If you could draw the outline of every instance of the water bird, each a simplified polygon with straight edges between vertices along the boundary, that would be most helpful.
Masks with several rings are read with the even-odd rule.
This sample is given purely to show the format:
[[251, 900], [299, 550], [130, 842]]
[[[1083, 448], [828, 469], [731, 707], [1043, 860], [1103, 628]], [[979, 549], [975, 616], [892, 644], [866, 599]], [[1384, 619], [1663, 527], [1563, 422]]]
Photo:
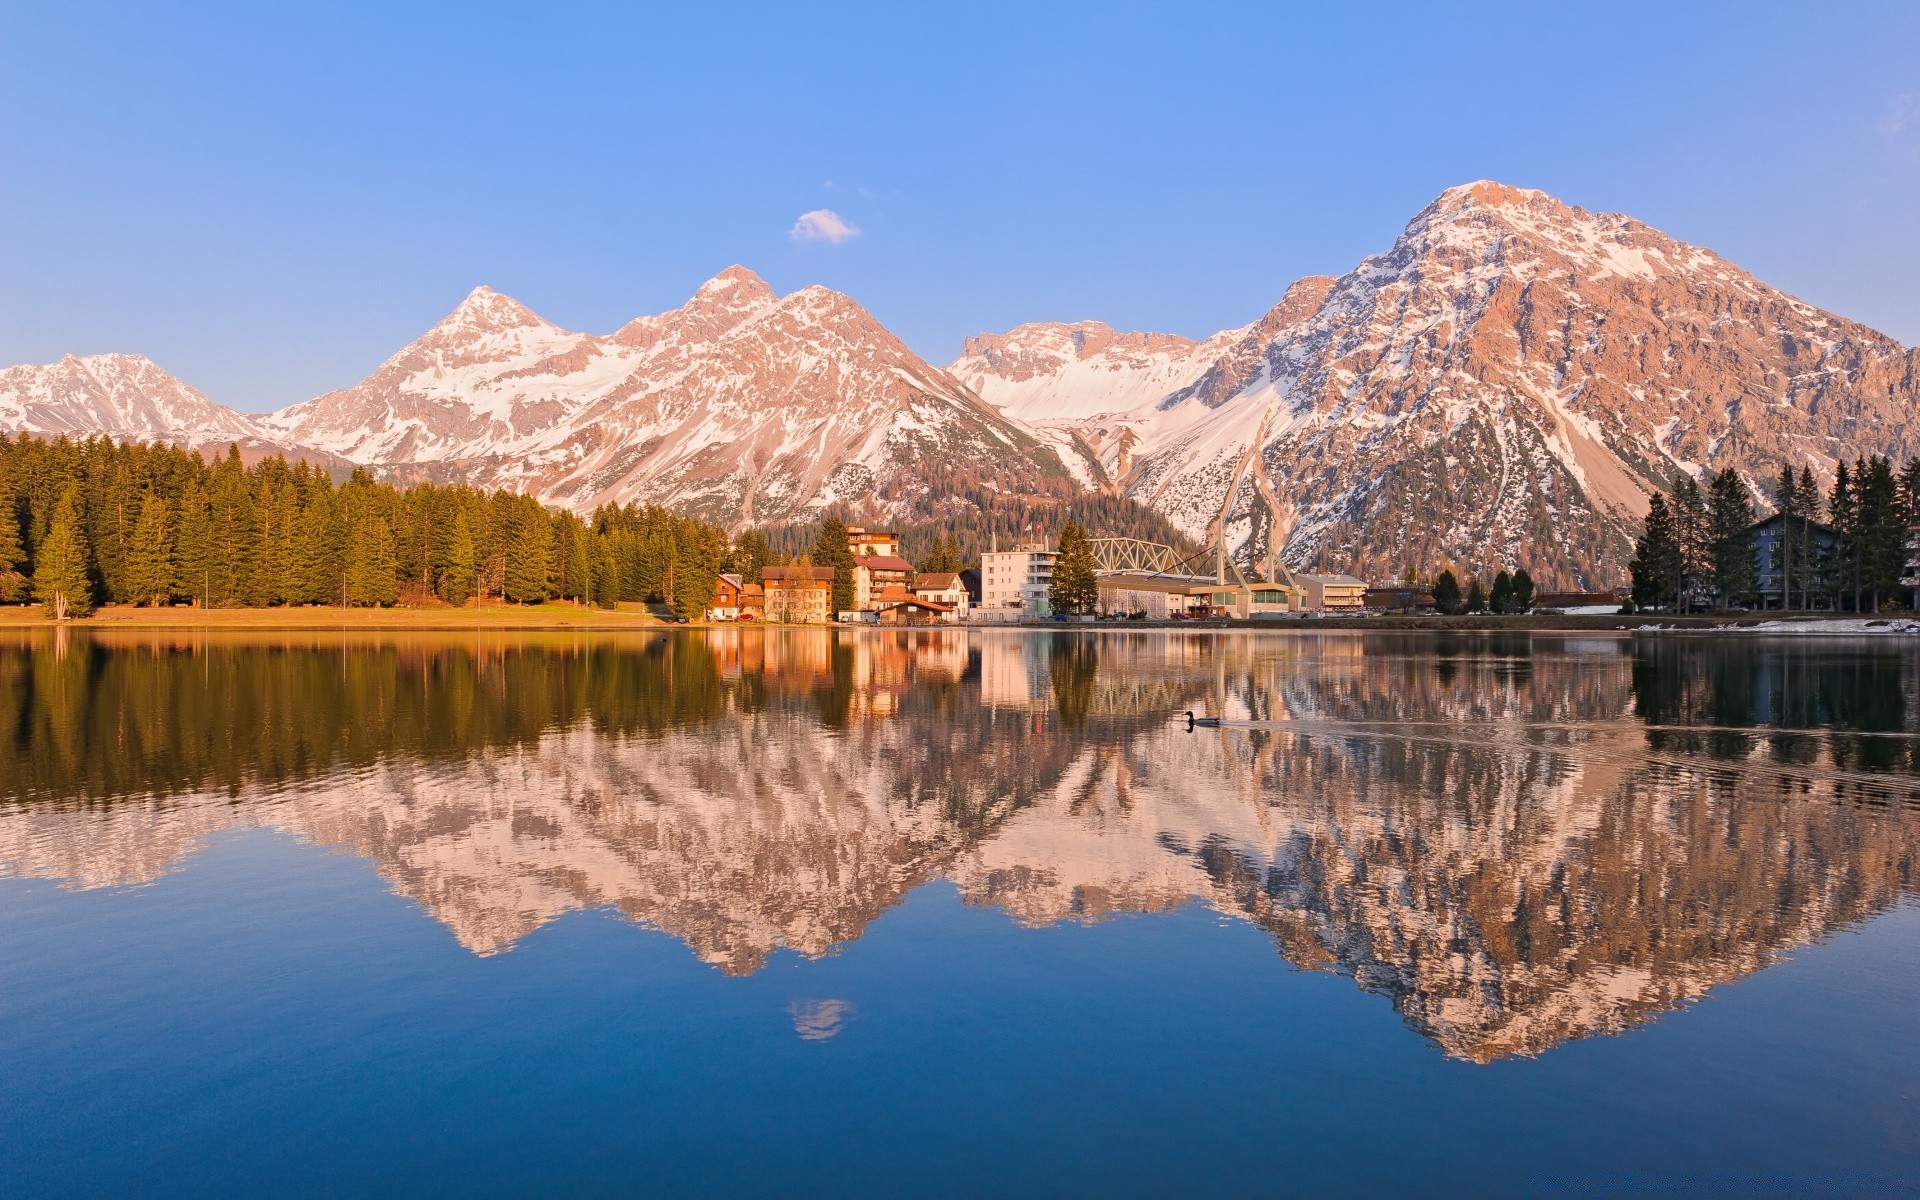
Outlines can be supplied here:
[[1196, 728], [1205, 727], [1219, 727], [1221, 723], [1220, 719], [1216, 717], [1198, 717], [1189, 709], [1184, 715], [1190, 732]]

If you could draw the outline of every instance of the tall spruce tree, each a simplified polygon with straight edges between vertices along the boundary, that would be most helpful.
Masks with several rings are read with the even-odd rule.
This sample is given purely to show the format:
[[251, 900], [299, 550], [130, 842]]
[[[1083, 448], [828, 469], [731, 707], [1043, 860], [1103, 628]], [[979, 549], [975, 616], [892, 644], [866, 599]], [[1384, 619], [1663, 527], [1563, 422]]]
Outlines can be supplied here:
[[1680, 571], [1675, 584], [1675, 611], [1684, 611], [1708, 583], [1712, 570], [1712, 541], [1707, 499], [1692, 475], [1682, 473], [1669, 499], [1669, 507], [1673, 517], [1677, 543], [1680, 548]]
[[1511, 611], [1512, 593], [1512, 575], [1503, 568], [1496, 574], [1489, 597], [1490, 610], [1497, 614], [1505, 614]]
[[88, 568], [89, 552], [79, 512], [77, 488], [69, 486], [53, 511], [47, 534], [35, 551], [34, 592], [49, 616], [59, 621], [86, 615], [92, 611], [93, 597]]
[[1076, 521], [1069, 519], [1062, 530], [1049, 586], [1049, 605], [1054, 612], [1075, 615], [1091, 614], [1098, 605], [1098, 589], [1096, 569], [1090, 542], [1084, 530]]
[[440, 576], [440, 595], [446, 602], [455, 606], [464, 606], [473, 595], [476, 583], [476, 548], [467, 514], [463, 511], [456, 513], [453, 521], [446, 568]]
[[1790, 463], [1782, 466], [1781, 473], [1773, 487], [1773, 500], [1781, 525], [1775, 548], [1777, 561], [1775, 565], [1779, 575], [1779, 603], [1782, 610], [1791, 608], [1799, 573], [1804, 568], [1799, 557], [1800, 531], [1808, 516], [1800, 507], [1801, 496], [1795, 473]]
[[1514, 572], [1510, 600], [1510, 611], [1517, 614], [1525, 614], [1531, 612], [1536, 602], [1536, 588], [1530, 573], [1524, 568], [1519, 568]]
[[1821, 506], [1821, 498], [1818, 485], [1810, 466], [1803, 465], [1798, 484], [1796, 507], [1803, 517], [1796, 549], [1799, 566], [1799, 608], [1810, 608], [1818, 584], [1820, 539], [1815, 529]]
[[390, 606], [397, 600], [398, 586], [396, 547], [390, 523], [372, 504], [363, 507], [349, 550], [346, 576], [345, 603], [355, 606]]
[[132, 535], [126, 574], [126, 585], [129, 598], [133, 604], [160, 606], [168, 601], [174, 584], [175, 568], [171, 506], [158, 493], [150, 492], [142, 499]]
[[1882, 602], [1898, 595], [1906, 563], [1906, 516], [1899, 499], [1899, 485], [1890, 461], [1882, 456], [1874, 456], [1856, 468], [1857, 511], [1861, 580], [1868, 611], [1877, 611]]
[[1710, 485], [1708, 524], [1711, 580], [1718, 605], [1722, 610], [1750, 599], [1757, 589], [1753, 508], [1748, 489], [1736, 470], [1729, 466], [1715, 476]]
[[1456, 615], [1463, 611], [1464, 604], [1463, 595], [1456, 576], [1450, 568], [1442, 570], [1435, 580], [1433, 594], [1436, 611], [1443, 615]]
[[817, 565], [831, 567], [834, 571], [832, 598], [833, 610], [835, 614], [853, 609], [855, 594], [854, 569], [856, 565], [851, 549], [845, 522], [836, 516], [828, 516], [822, 521], [812, 553], [812, 559]]
[[1674, 517], [1665, 497], [1657, 492], [1650, 498], [1649, 507], [1629, 568], [1634, 606], [1638, 608], [1651, 608], [1672, 605], [1677, 610], [1681, 600], [1681, 588], [1685, 573], [1684, 558]]
[[531, 497], [509, 496], [504, 508], [509, 524], [504, 532], [505, 554], [503, 590], [506, 599], [516, 603], [537, 604], [548, 598], [551, 569], [551, 526], [545, 510]]
[[175, 522], [175, 593], [192, 599], [195, 604], [205, 606], [210, 603], [212, 591], [212, 523], [205, 492], [198, 479], [188, 481], [179, 498]]
[[[29, 582], [19, 569], [27, 562], [21, 534], [18, 499], [8, 472], [0, 464], [0, 603], [16, 603], [26, 599], [29, 591]], [[0, 434], [0, 454], [7, 449], [6, 439]]]
[[727, 554], [727, 541], [721, 531], [690, 521], [684, 521], [676, 539], [675, 588], [673, 607], [676, 616], [689, 621], [702, 619], [712, 605], [717, 586], [717, 580]]
[[1836, 610], [1849, 602], [1857, 611], [1859, 604], [1859, 538], [1857, 498], [1852, 471], [1843, 460], [1837, 465], [1835, 480], [1827, 501], [1828, 523], [1832, 531], [1832, 540], [1824, 556], [1822, 576]]
[[759, 581], [761, 569], [773, 561], [772, 551], [765, 533], [759, 529], [751, 528], [744, 531], [735, 542], [729, 559], [729, 571], [741, 575], [745, 581], [754, 582]]

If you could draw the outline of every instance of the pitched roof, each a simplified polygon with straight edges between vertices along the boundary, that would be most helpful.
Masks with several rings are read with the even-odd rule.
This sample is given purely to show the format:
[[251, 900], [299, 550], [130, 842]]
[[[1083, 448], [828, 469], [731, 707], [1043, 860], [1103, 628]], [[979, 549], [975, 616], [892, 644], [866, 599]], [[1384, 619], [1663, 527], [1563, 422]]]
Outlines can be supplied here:
[[931, 591], [948, 590], [959, 586], [959, 576], [952, 572], [921, 573], [917, 578], [915, 586], [916, 590], [927, 590]]
[[880, 602], [886, 609], [913, 608], [936, 613], [952, 612], [955, 606], [905, 594], [904, 589], [888, 588], [889, 594], [881, 597]]
[[[797, 580], [802, 579], [801, 568], [778, 566], [762, 567], [761, 575], [764, 582], [786, 582], [790, 575]], [[810, 568], [811, 579], [818, 581], [832, 582], [834, 577], [833, 567], [815, 567]]]
[[892, 555], [870, 555], [858, 557], [858, 564], [872, 570], [886, 570], [911, 572], [913, 568], [910, 562], [901, 557]]

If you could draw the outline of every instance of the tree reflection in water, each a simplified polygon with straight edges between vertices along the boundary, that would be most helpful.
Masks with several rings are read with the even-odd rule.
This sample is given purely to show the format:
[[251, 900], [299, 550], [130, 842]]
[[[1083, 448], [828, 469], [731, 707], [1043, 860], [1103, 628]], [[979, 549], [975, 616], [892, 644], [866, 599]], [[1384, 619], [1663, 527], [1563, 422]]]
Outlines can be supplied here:
[[[1260, 925], [1292, 963], [1350, 975], [1452, 1055], [1480, 1061], [1540, 1052], [1569, 1038], [1627, 1029], [1914, 893], [1919, 830], [1911, 650], [1716, 639], [952, 630], [740, 630], [631, 634], [215, 637], [79, 632], [0, 643], [0, 702], [13, 737], [0, 808], [0, 871], [95, 886], [137, 882], [171, 869], [209, 834], [233, 826], [268, 826], [363, 855], [477, 954], [498, 953], [558, 914], [603, 905], [679, 938], [724, 972], [756, 971], [777, 948], [827, 954], [924, 881], [950, 879], [966, 899], [1036, 925], [1200, 903]], [[1226, 727], [1189, 733], [1168, 718], [1190, 707], [1223, 715]]]

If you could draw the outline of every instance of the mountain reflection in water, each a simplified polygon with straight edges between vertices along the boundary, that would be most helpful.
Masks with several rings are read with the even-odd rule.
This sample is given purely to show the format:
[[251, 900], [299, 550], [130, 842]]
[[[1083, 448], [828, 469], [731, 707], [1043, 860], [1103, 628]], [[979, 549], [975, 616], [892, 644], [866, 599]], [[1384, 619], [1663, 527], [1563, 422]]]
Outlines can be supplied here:
[[[0, 789], [0, 873], [99, 888], [153, 880], [221, 829], [267, 826], [361, 855], [476, 954], [496, 954], [562, 913], [604, 905], [679, 939], [723, 972], [752, 973], [781, 947], [817, 957], [854, 938], [916, 886], [939, 878], [1024, 924], [1083, 922], [1197, 902], [1258, 924], [1297, 967], [1349, 974], [1452, 1056], [1480, 1061], [1538, 1053], [1570, 1038], [1630, 1028], [1914, 894], [1920, 851], [1920, 662], [1907, 647], [1639, 637], [742, 630], [641, 635], [170, 635], [67, 631], [0, 641], [0, 706], [14, 734]], [[793, 1014], [802, 1038], [832, 1037], [847, 1012], [829, 1000]], [[1171, 718], [1189, 708], [1228, 718], [1226, 727], [1191, 732]]]

